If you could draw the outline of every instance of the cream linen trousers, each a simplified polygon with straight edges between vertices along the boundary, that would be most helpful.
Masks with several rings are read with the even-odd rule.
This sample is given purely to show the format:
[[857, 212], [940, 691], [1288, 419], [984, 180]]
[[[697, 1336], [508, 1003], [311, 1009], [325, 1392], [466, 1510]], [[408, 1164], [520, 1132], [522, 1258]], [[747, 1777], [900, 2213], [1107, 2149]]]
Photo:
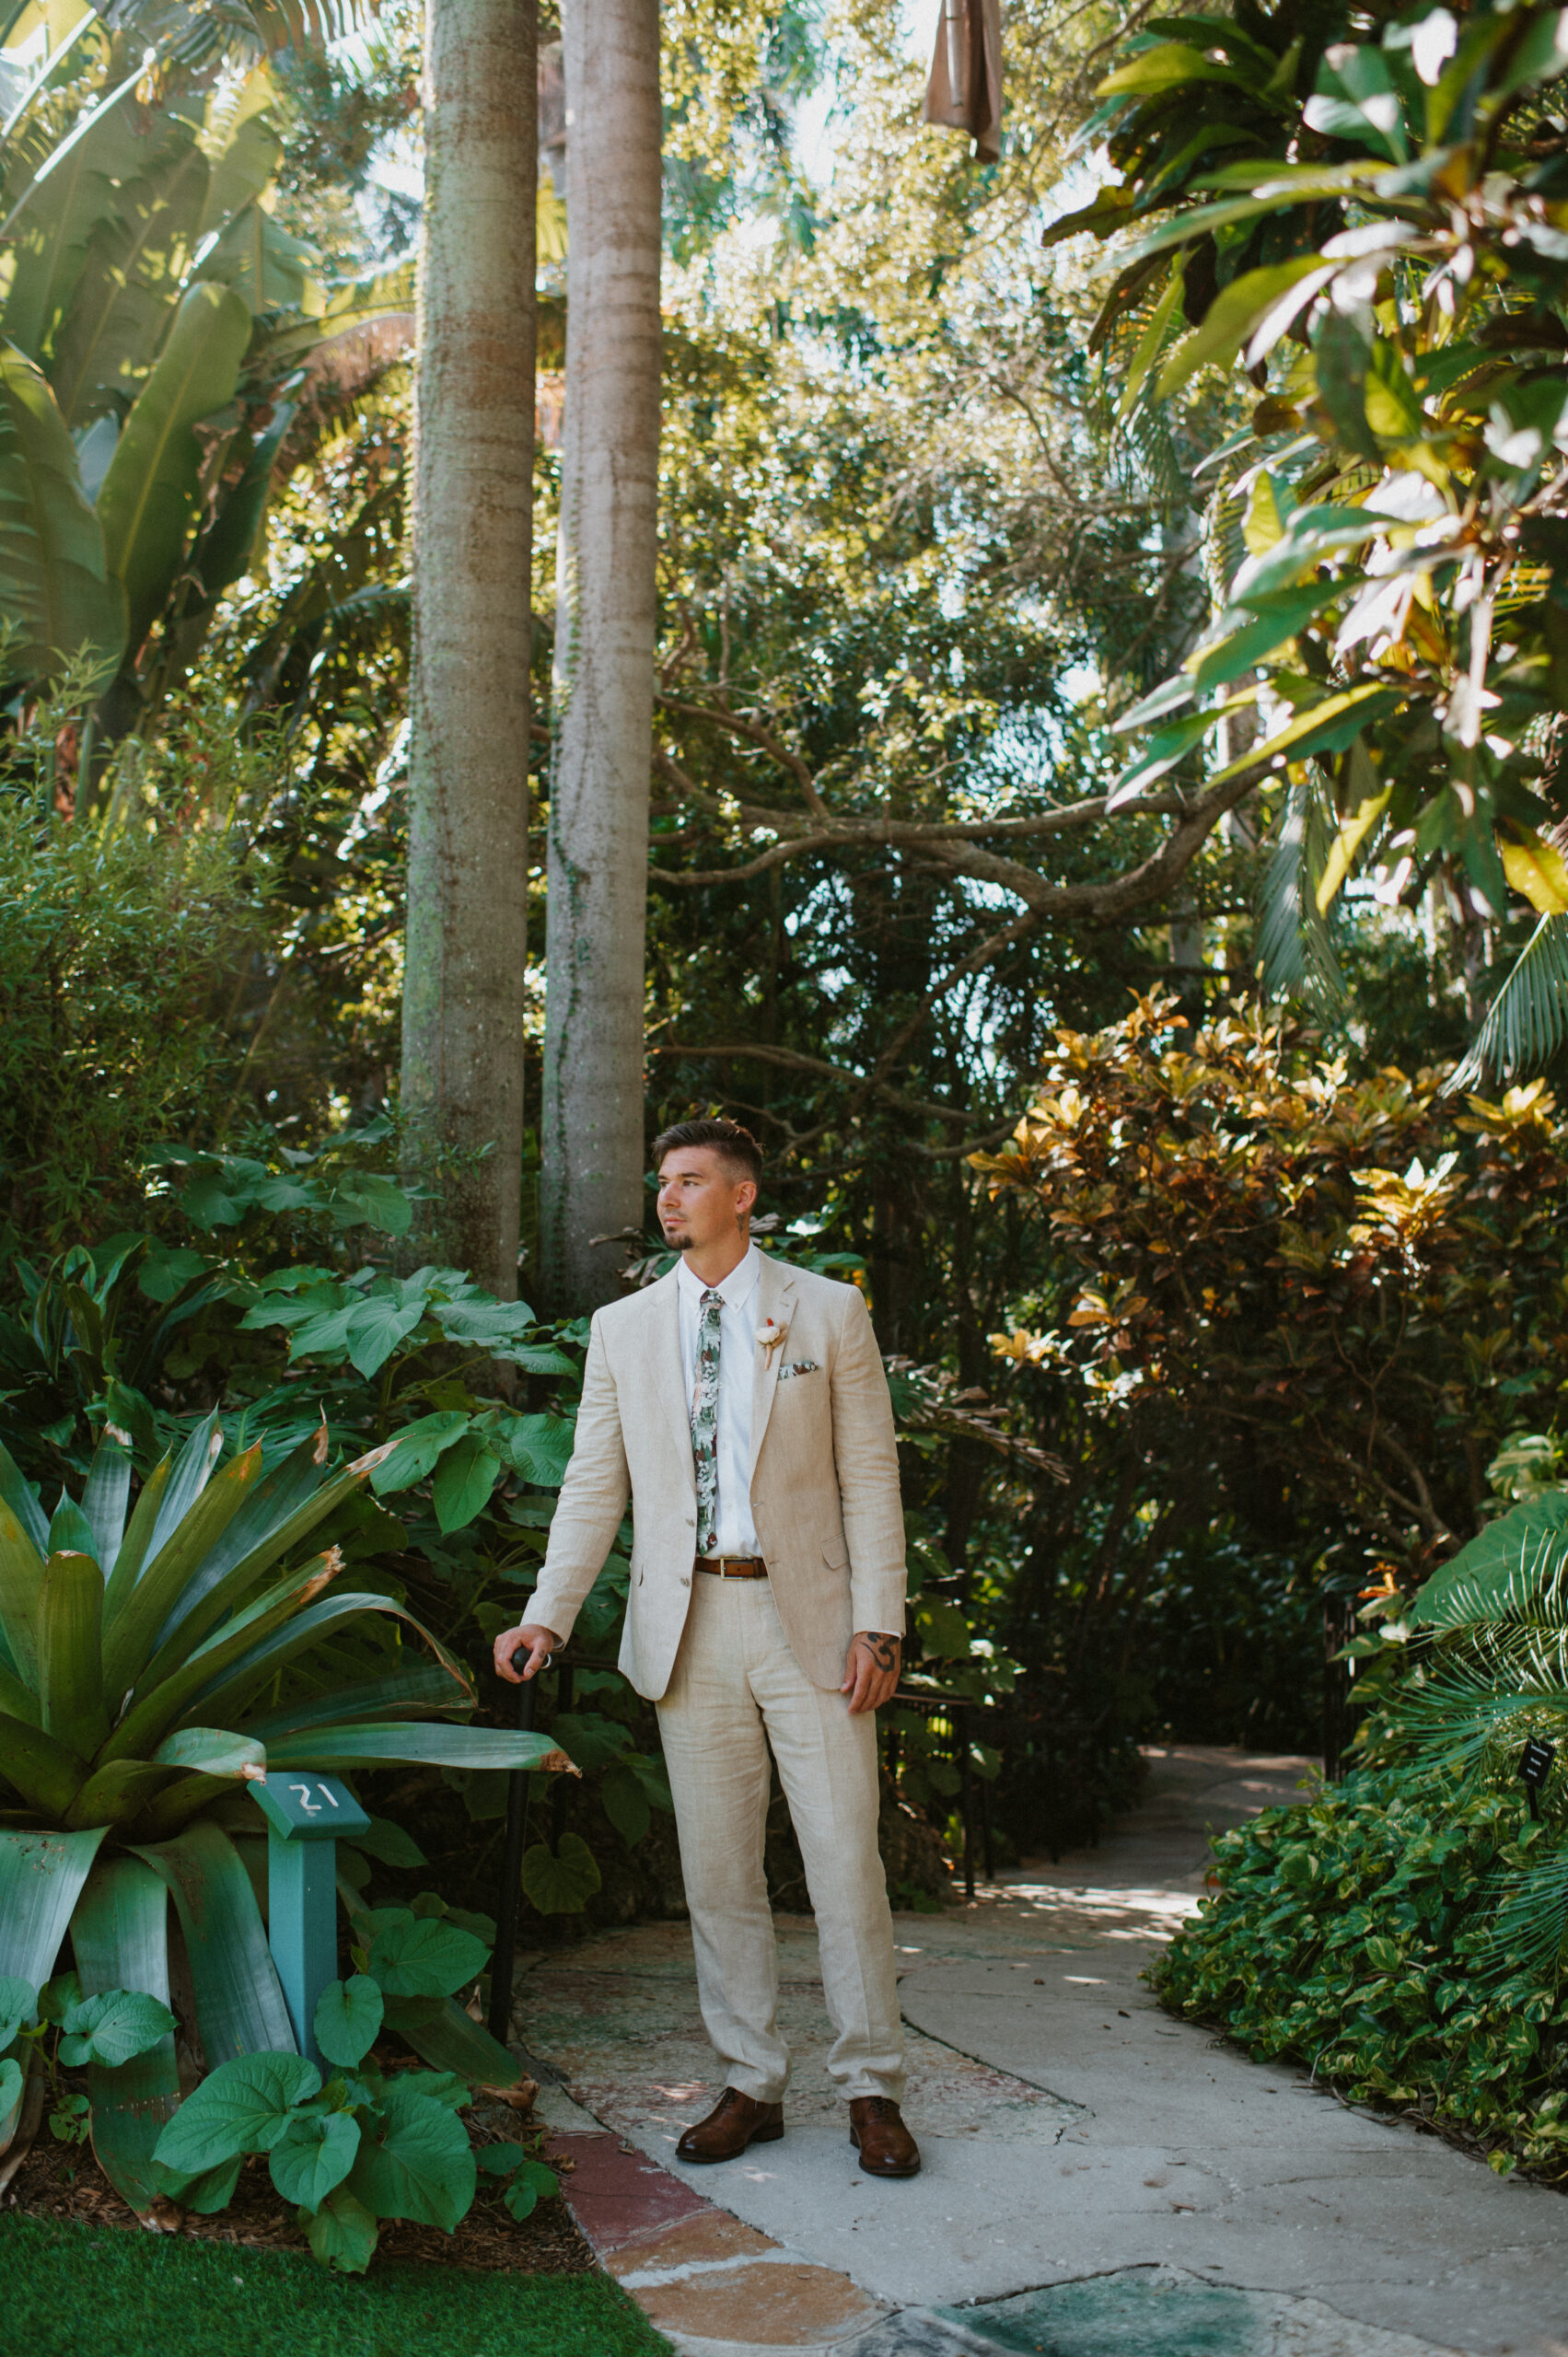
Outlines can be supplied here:
[[835, 2035], [827, 2067], [842, 2096], [902, 2098], [905, 2074], [890, 1915], [877, 1840], [878, 1783], [875, 1714], [851, 1715], [845, 1695], [813, 1685], [789, 1647], [768, 1580], [697, 1575], [671, 1679], [657, 1705], [662, 1743], [674, 1801], [703, 2023], [731, 2086], [762, 2103], [783, 2098], [791, 2060], [777, 2027], [777, 1951], [762, 1861], [772, 1745], [803, 1857], [818, 1931], [826, 2004]]

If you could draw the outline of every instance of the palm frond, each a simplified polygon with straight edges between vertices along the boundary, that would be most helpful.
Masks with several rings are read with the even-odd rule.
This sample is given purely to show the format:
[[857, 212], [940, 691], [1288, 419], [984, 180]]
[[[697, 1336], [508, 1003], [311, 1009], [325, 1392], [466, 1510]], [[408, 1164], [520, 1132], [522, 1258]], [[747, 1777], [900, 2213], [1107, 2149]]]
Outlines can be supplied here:
[[1492, 1074], [1509, 1077], [1545, 1063], [1568, 1037], [1568, 916], [1545, 914], [1504, 982], [1466, 1057], [1446, 1084], [1445, 1094], [1463, 1093], [1482, 1087]]
[[1568, 1494], [1552, 1492], [1525, 1503], [1490, 1525], [1425, 1584], [1415, 1597], [1411, 1613], [1416, 1626], [1438, 1630], [1455, 1630], [1519, 1618], [1539, 1606], [1545, 1591], [1554, 1583], [1560, 1585], [1568, 1568]]
[[1326, 921], [1317, 906], [1317, 886], [1325, 869], [1337, 827], [1318, 765], [1309, 761], [1289, 784], [1279, 824], [1278, 842], [1261, 885], [1259, 911], [1258, 965], [1265, 995], [1296, 997], [1326, 1013], [1342, 1003], [1346, 989]]

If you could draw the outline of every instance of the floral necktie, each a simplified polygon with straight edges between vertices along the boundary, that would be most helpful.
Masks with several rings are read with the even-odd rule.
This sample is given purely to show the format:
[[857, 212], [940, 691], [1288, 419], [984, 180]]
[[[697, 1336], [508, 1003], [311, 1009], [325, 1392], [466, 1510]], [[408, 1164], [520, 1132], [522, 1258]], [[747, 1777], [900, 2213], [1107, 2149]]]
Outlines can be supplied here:
[[722, 1294], [710, 1288], [703, 1293], [696, 1357], [696, 1374], [691, 1422], [698, 1504], [698, 1553], [710, 1555], [716, 1546], [718, 1492], [717, 1437]]

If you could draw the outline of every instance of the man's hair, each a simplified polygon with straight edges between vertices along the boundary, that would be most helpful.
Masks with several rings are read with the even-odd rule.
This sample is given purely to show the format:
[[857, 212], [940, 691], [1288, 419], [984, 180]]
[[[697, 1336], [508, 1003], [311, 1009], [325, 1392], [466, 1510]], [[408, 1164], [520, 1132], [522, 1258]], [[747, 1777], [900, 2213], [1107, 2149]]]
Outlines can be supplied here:
[[653, 1141], [652, 1155], [656, 1168], [670, 1152], [686, 1148], [707, 1147], [718, 1150], [726, 1165], [739, 1177], [749, 1178], [761, 1189], [763, 1167], [762, 1152], [754, 1135], [740, 1123], [723, 1118], [703, 1118], [679, 1122], [660, 1132]]

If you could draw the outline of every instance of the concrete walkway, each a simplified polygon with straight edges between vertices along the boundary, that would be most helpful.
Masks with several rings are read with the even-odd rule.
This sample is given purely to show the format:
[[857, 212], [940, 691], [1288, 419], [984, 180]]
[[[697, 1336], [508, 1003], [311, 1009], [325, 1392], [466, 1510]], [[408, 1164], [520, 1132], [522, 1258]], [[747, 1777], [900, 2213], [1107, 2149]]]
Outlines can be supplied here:
[[822, 2065], [828, 2041], [810, 1918], [780, 1917], [783, 2022], [796, 2059], [784, 2139], [723, 2168], [682, 2168], [674, 2143], [718, 2090], [695, 2003], [690, 1937], [683, 1926], [645, 1926], [526, 1964], [518, 1974], [514, 2030], [548, 2082], [541, 2102], [579, 2222], [607, 2264], [685, 2357], [732, 2357], [761, 2349], [848, 2357], [947, 2357], [1009, 2350], [1075, 2357], [1568, 2357], [1568, 2209], [1559, 2194], [1494, 2174], [1431, 2137], [1349, 2111], [1288, 2067], [1260, 2066], [1161, 2012], [1138, 1976], [1149, 1955], [1192, 1907], [1207, 1865], [1207, 1835], [1295, 1797], [1307, 1761], [1181, 1746], [1154, 1752], [1143, 1806], [1102, 1846], [983, 1887], [972, 1906], [895, 1918], [912, 2073], [906, 2112], [923, 2146], [923, 2173], [912, 2182], [875, 2182], [859, 2172]]

